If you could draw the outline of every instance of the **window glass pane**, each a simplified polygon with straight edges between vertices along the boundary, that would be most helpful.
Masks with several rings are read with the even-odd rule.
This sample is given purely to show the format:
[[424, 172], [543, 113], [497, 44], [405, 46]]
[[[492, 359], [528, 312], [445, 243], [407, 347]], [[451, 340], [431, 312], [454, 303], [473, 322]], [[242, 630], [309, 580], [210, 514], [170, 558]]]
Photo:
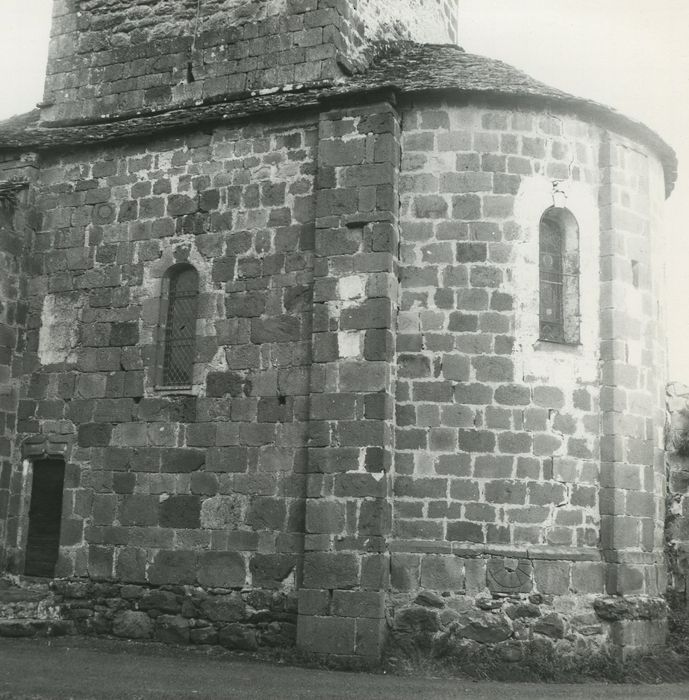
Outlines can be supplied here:
[[563, 300], [564, 288], [563, 265], [563, 233], [559, 227], [545, 220], [540, 223], [540, 254], [539, 258], [540, 276], [540, 339], [556, 342], [564, 342], [564, 309]]
[[198, 287], [198, 275], [194, 269], [187, 268], [172, 276], [169, 283], [168, 312], [166, 320], [162, 383], [167, 386], [188, 385], [192, 383], [192, 373], [194, 360]]

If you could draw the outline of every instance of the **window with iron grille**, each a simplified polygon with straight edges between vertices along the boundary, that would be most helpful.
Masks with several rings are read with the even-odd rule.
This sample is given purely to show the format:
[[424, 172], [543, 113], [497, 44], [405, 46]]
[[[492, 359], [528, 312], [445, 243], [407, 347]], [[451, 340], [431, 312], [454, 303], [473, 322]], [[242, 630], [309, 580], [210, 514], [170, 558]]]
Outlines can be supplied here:
[[544, 214], [540, 222], [539, 243], [540, 305], [539, 311], [540, 325], [539, 338], [544, 341], [565, 344], [579, 344], [580, 315], [579, 304], [579, 229], [575, 218], [567, 208], [551, 207]]
[[192, 384], [193, 370], [196, 340], [196, 326], [198, 295], [198, 273], [192, 266], [174, 267], [167, 279], [167, 308], [163, 307], [164, 315], [164, 327], [161, 375], [160, 383], [164, 386], [188, 386]]

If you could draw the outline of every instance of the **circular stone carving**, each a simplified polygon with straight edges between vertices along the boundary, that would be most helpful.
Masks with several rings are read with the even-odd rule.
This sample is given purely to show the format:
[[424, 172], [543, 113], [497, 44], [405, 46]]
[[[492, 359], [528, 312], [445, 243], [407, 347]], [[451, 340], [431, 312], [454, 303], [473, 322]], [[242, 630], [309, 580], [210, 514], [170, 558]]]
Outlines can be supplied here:
[[95, 224], [106, 224], [114, 222], [116, 213], [115, 208], [112, 204], [106, 203], [102, 203], [94, 206], [93, 213], [93, 220]]
[[492, 593], [503, 593], [507, 594], [526, 593], [531, 591], [532, 587], [532, 563], [528, 560], [519, 560], [517, 563], [513, 560], [506, 560], [494, 559], [489, 562], [487, 569], [487, 584]]

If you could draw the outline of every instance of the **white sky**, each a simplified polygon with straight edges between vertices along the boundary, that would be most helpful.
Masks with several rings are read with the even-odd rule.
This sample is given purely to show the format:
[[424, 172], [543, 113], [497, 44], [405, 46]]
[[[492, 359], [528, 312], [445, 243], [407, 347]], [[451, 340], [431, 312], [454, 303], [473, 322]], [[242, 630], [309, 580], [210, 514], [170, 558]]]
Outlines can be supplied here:
[[[684, 229], [682, 204], [689, 203], [689, 179], [684, 170], [689, 167], [689, 0], [505, 0], [460, 0], [460, 44], [468, 51], [504, 60], [549, 84], [572, 93], [606, 103], [654, 128], [676, 149], [681, 164], [677, 188], [667, 204], [666, 218], [670, 253], [667, 260], [670, 378], [689, 384], [689, 241]], [[29, 110], [41, 99], [47, 50], [52, 0], [0, 0], [0, 119]]]

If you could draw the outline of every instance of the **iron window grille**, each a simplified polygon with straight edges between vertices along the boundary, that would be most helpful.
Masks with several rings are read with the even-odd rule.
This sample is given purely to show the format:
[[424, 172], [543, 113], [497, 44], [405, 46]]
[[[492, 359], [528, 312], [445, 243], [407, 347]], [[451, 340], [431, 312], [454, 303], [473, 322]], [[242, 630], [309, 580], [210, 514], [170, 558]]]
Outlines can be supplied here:
[[196, 341], [196, 324], [198, 300], [198, 274], [193, 267], [186, 267], [175, 270], [169, 277], [168, 284], [167, 310], [164, 329], [161, 381], [162, 386], [190, 386], [192, 382]]
[[578, 344], [580, 319], [579, 308], [579, 269], [578, 226], [571, 212], [565, 209], [552, 207], [545, 213], [540, 222], [539, 241], [539, 275], [540, 279], [539, 292], [539, 338], [544, 341], [565, 344]]

